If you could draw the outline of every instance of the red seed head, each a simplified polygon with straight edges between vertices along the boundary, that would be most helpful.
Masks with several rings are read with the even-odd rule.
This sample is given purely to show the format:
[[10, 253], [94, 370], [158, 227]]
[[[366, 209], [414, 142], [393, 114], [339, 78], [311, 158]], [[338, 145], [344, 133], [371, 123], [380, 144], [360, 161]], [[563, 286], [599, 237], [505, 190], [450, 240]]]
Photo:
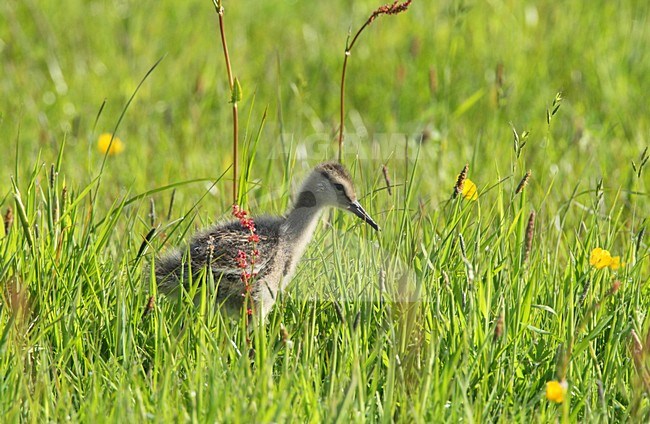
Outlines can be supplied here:
[[399, 2], [399, 0], [395, 0], [391, 5], [385, 5], [380, 7], [373, 12], [367, 21], [370, 23], [377, 17], [384, 14], [387, 15], [395, 15], [403, 12], [407, 10], [413, 0], [408, 0], [402, 3]]

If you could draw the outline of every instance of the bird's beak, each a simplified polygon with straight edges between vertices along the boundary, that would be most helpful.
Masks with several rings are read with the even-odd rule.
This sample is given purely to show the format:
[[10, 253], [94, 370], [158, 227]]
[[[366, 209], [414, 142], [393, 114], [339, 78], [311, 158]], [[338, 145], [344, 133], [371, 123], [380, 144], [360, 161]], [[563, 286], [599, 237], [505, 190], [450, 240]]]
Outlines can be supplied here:
[[353, 201], [348, 207], [347, 210], [351, 212], [363, 220], [375, 230], [380, 232], [380, 229], [376, 222], [374, 221], [357, 201]]

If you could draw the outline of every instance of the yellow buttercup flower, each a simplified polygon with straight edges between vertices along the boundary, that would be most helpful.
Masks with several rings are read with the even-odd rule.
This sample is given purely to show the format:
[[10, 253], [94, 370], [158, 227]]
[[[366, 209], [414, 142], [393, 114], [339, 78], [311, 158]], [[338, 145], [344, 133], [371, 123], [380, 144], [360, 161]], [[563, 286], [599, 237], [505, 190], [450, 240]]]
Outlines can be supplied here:
[[594, 266], [597, 269], [601, 269], [607, 267], [613, 270], [617, 270], [621, 266], [623, 265], [620, 260], [620, 256], [612, 257], [609, 251], [606, 250], [599, 247], [592, 249], [590, 256], [590, 265]]
[[476, 184], [473, 182], [468, 178], [466, 178], [463, 185], [462, 191], [462, 195], [465, 199], [472, 200], [474, 201], [478, 199], [478, 195], [477, 188]]
[[617, 270], [622, 264], [620, 261], [620, 256], [616, 256], [611, 258], [611, 262], [609, 266], [611, 270]]
[[117, 136], [113, 137], [112, 144], [111, 143], [112, 134], [108, 133], [104, 133], [99, 136], [97, 146], [100, 152], [104, 154], [108, 153], [108, 155], [115, 155], [119, 154], [124, 151], [125, 147], [124, 143]]
[[547, 400], [557, 403], [562, 403], [564, 400], [567, 391], [568, 385], [565, 379], [560, 382], [554, 380], [546, 383], [546, 396]]
[[611, 256], [610, 252], [599, 247], [595, 248], [591, 251], [590, 258], [590, 265], [591, 265], [598, 269], [601, 269], [608, 266], [611, 261]]

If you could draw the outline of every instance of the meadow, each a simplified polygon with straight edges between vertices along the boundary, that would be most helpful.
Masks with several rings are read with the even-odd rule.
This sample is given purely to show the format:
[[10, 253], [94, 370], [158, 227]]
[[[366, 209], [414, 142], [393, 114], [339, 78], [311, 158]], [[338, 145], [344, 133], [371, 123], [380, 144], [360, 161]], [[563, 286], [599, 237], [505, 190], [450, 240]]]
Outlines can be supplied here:
[[[223, 316], [203, 285], [198, 306], [186, 295], [175, 301], [159, 295], [147, 269], [159, 253], [179, 245], [200, 228], [233, 217], [232, 100], [214, 5], [208, 0], [81, 1], [0, 1], [0, 211], [4, 225], [0, 225], [0, 414], [3, 422], [530, 422], [647, 422], [650, 418], [650, 266], [648, 244], [649, 183], [650, 3], [643, 1], [606, 2], [414, 0], [406, 13], [379, 17], [364, 30], [348, 59], [342, 161], [351, 171], [361, 203], [382, 228], [379, 234], [342, 211], [326, 213], [291, 283], [264, 324], [248, 330], [244, 321]], [[374, 0], [224, 2], [224, 21], [233, 73], [240, 83], [237, 202], [254, 215], [284, 213], [296, 187], [314, 165], [338, 156], [339, 94], [346, 41], [382, 3]], [[111, 155], [97, 146], [103, 133], [119, 136], [122, 150]], [[455, 191], [460, 173], [476, 184], [477, 196]]]

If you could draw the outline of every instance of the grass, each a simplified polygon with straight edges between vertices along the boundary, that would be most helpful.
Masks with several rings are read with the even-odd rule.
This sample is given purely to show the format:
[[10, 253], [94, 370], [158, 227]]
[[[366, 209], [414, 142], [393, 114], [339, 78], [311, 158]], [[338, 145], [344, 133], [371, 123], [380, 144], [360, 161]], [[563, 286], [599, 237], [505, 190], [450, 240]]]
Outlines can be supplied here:
[[[8, 233], [0, 228], [0, 410], [5, 421], [365, 421], [559, 421], [569, 422], [646, 421], [649, 416], [649, 266], [647, 237], [648, 169], [639, 169], [650, 129], [646, 93], [650, 91], [650, 8], [645, 2], [502, 2], [415, 1], [407, 13], [378, 20], [364, 32], [349, 62], [346, 80], [346, 135], [342, 161], [351, 169], [362, 204], [383, 228], [379, 235], [340, 211], [319, 227], [290, 287], [274, 307], [267, 324], [248, 334], [240, 323], [223, 318], [205, 291], [201, 305], [158, 297], [145, 269], [157, 252], [181, 243], [195, 230], [228, 216], [231, 203], [231, 104], [212, 2], [38, 2], [27, 0], [0, 4], [0, 139], [0, 211], [14, 213]], [[336, 157], [340, 74], [346, 38], [380, 3], [367, 1], [226, 3], [226, 25], [234, 75], [241, 83], [240, 142], [243, 205], [255, 213], [282, 213], [290, 202], [291, 189], [318, 162]], [[450, 199], [459, 172], [466, 163], [479, 191], [479, 200]], [[125, 152], [104, 158], [95, 147], [100, 133], [113, 131], [118, 121]], [[590, 251], [602, 246], [625, 263], [619, 270], [595, 269], [589, 262]], [[546, 400], [546, 382], [567, 379], [568, 392], [562, 405]], [[529, 215], [536, 212], [530, 254], [524, 261]], [[528, 169], [532, 177], [521, 194], [514, 191]], [[381, 168], [385, 163], [394, 188], [389, 196]]]

